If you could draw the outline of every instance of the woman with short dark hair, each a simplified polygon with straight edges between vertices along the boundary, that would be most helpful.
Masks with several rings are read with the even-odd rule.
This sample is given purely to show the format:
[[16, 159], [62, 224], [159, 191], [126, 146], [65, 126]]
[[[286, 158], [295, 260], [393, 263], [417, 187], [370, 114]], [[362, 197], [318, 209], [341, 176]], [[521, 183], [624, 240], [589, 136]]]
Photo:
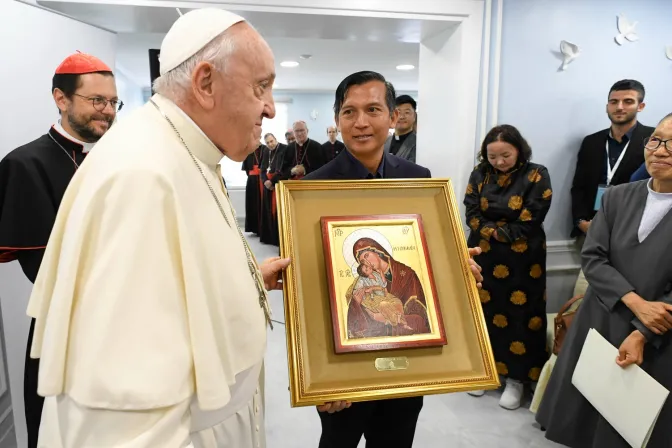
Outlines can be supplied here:
[[[549, 173], [544, 166], [530, 162], [532, 149], [514, 126], [502, 125], [494, 128], [485, 136], [479, 156], [480, 163], [471, 174], [464, 201], [468, 224], [471, 230], [468, 242], [469, 247], [480, 246], [483, 253], [474, 259], [483, 267], [483, 287], [479, 292], [498, 372], [502, 376], [506, 377], [506, 387], [499, 405], [507, 409], [517, 409], [520, 405], [525, 383], [537, 380], [547, 358], [545, 297], [546, 283], [546, 239], [543, 222], [551, 204], [552, 191]], [[482, 396], [483, 390], [469, 393], [474, 396]]]

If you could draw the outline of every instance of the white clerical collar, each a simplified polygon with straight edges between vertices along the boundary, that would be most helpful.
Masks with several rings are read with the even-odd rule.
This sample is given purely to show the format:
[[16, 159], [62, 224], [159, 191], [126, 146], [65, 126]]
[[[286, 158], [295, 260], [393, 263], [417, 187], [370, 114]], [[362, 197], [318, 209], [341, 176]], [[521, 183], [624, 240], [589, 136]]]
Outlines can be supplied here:
[[192, 118], [178, 106], [176, 105], [175, 109], [180, 113], [182, 117], [197, 129], [201, 134], [203, 136], [211, 143], [214, 145], [214, 144], [210, 139], [199, 126], [195, 123]]
[[64, 137], [81, 146], [82, 146], [82, 153], [88, 153], [95, 145], [95, 143], [91, 143], [80, 141], [82, 140], [77, 139], [70, 134], [63, 128], [61, 124], [61, 119], [52, 127], [60, 134]]
[[[212, 141], [205, 133], [191, 118], [187, 113], [182, 110], [179, 106], [175, 105], [175, 108], [187, 122], [191, 124], [210, 144], [212, 144], [213, 148], [216, 148], [216, 145]], [[225, 156], [220, 152], [221, 156], [220, 162], [221, 164], [221, 159]]]

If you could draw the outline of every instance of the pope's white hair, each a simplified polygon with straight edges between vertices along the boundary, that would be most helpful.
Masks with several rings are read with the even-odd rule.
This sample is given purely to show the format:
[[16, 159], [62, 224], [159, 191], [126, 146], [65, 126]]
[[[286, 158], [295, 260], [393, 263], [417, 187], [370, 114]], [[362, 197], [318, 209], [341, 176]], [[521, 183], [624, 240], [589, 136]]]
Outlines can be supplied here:
[[230, 29], [225, 31], [215, 38], [197, 53], [172, 70], [156, 79], [153, 84], [154, 92], [158, 93], [176, 102], [182, 101], [191, 88], [192, 77], [194, 69], [202, 62], [208, 62], [214, 65], [217, 70], [225, 74], [231, 57], [234, 53], [241, 42]]

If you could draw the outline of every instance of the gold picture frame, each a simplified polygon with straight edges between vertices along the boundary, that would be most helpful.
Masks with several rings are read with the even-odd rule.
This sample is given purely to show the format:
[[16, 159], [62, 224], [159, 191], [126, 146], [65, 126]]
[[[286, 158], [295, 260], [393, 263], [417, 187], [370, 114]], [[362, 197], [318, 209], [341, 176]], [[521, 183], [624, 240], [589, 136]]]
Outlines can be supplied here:
[[[377, 179], [362, 181], [283, 181], [277, 185], [278, 215], [281, 257], [291, 257], [291, 263], [284, 274], [284, 299], [291, 406], [317, 405], [332, 401], [362, 401], [497, 388], [500, 384], [476, 285], [469, 268], [467, 247], [458, 207], [450, 179]], [[434, 273], [433, 277], [446, 341], [446, 345], [426, 347], [402, 347], [383, 350], [337, 353], [334, 340], [329, 276], [322, 233], [322, 218], [415, 214], [421, 217], [427, 255]]]

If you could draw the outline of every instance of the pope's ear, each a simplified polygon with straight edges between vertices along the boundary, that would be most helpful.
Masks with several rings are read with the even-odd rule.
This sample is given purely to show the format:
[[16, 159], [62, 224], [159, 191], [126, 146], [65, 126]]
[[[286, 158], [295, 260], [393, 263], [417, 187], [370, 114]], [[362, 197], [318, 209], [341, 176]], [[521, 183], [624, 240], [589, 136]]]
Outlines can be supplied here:
[[214, 66], [211, 63], [203, 61], [196, 66], [192, 73], [192, 90], [196, 100], [204, 109], [211, 110], [215, 104], [214, 97], [216, 70]]

